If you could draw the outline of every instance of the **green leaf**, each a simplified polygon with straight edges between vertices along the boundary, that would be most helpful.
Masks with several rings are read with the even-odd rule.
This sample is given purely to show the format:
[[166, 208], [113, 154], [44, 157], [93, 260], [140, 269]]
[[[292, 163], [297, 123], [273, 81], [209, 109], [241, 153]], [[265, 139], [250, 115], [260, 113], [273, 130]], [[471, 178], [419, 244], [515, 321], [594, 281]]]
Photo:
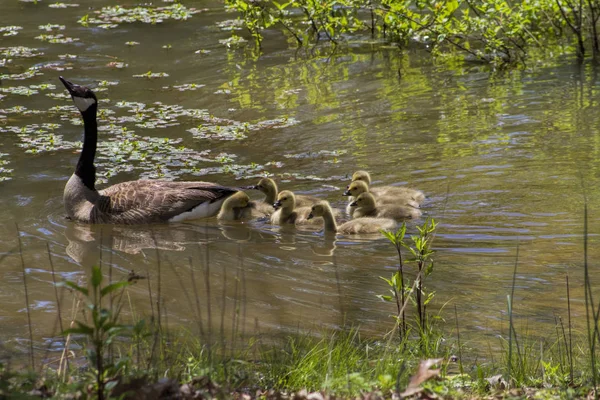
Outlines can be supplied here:
[[127, 281], [120, 281], [122, 282], [118, 282], [108, 285], [101, 289], [100, 293], [101, 297], [103, 297], [111, 293], [116, 290], [129, 286], [129, 282]]
[[98, 288], [101, 285], [103, 277], [101, 270], [99, 266], [93, 266], [92, 268], [92, 272], [91, 283], [94, 288]]

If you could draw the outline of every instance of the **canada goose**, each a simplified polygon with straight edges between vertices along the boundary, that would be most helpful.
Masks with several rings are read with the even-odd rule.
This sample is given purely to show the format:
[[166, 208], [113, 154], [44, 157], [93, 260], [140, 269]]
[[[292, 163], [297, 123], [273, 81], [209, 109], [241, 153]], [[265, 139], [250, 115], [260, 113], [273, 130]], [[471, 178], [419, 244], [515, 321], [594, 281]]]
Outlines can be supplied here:
[[218, 219], [231, 221], [234, 220], [244, 220], [255, 219], [269, 216], [273, 213], [274, 209], [273, 207], [261, 202], [250, 201], [250, 199], [246, 193], [240, 191], [227, 198], [223, 203], [220, 211], [217, 216]]
[[351, 196], [348, 204], [346, 210], [349, 215], [353, 217], [356, 210], [356, 208], [350, 205], [363, 193], [371, 193], [375, 197], [378, 204], [404, 205], [415, 208], [419, 208], [419, 203], [413, 199], [409, 193], [401, 193], [380, 195], [378, 196], [371, 192], [366, 182], [358, 180], [360, 181], [353, 181], [342, 194], [345, 196]]
[[[424, 193], [422, 191], [415, 189], [399, 186], [379, 186], [375, 187], [370, 187], [369, 191], [372, 192], [375, 197], [390, 195], [407, 195], [409, 196], [420, 205], [424, 201], [425, 197]], [[371, 179], [370, 174], [366, 171], [356, 171], [352, 177], [352, 181], [362, 181], [366, 183], [368, 187], [371, 183]]]
[[322, 201], [312, 206], [311, 211], [308, 217], [310, 219], [317, 217], [322, 217], [324, 221], [324, 229], [325, 233], [360, 234], [370, 234], [377, 233], [381, 230], [387, 230], [395, 228], [396, 224], [394, 220], [386, 218], [360, 218], [346, 222], [338, 226], [333, 215], [330, 205], [327, 201]]
[[371, 193], [366, 192], [359, 195], [354, 202], [349, 205], [354, 208], [353, 214], [353, 218], [371, 217], [384, 218], [390, 218], [399, 221], [410, 219], [418, 219], [423, 213], [418, 209], [410, 206], [402, 205], [385, 204], [377, 205], [375, 198]]
[[271, 216], [271, 224], [280, 225], [292, 224], [296, 225], [311, 224], [318, 224], [320, 221], [309, 221], [308, 216], [311, 211], [311, 207], [296, 207], [296, 197], [293, 192], [285, 190], [279, 193], [276, 201], [273, 206], [275, 207], [276, 211]]
[[99, 191], [95, 187], [95, 171], [94, 160], [96, 151], [98, 134], [96, 117], [97, 111], [97, 97], [89, 88], [72, 83], [63, 78], [59, 77], [71, 96], [83, 119], [84, 125], [84, 140], [81, 154], [73, 174], [66, 184], [63, 196], [66, 212], [69, 218], [86, 223], [133, 224], [179, 221], [216, 215], [225, 199], [238, 190], [207, 182], [178, 182], [141, 180], [119, 183]]
[[[274, 204], [277, 200], [278, 194], [278, 189], [277, 185], [273, 179], [267, 178], [262, 178], [254, 188], [260, 191], [266, 195], [264, 202], [270, 205]], [[297, 207], [301, 207], [310, 206], [317, 202], [321, 200], [317, 197], [306, 195], [295, 195], [296, 205]]]

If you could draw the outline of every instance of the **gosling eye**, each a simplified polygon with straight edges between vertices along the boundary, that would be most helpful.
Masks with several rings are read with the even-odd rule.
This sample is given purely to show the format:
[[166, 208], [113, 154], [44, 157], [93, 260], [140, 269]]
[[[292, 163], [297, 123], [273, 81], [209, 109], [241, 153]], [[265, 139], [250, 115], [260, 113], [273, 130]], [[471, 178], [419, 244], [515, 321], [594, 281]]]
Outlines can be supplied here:
[[288, 199], [289, 198], [285, 197], [281, 199], [284, 200], [284, 201]]

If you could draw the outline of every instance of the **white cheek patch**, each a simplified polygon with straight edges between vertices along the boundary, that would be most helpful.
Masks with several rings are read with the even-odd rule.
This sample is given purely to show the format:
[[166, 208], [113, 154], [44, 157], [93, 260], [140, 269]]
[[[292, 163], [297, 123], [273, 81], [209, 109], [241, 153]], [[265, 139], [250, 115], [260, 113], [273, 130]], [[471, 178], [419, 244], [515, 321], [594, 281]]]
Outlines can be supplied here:
[[73, 100], [77, 108], [82, 112], [86, 111], [90, 106], [96, 103], [95, 99], [91, 97], [89, 98], [77, 97], [73, 97]]

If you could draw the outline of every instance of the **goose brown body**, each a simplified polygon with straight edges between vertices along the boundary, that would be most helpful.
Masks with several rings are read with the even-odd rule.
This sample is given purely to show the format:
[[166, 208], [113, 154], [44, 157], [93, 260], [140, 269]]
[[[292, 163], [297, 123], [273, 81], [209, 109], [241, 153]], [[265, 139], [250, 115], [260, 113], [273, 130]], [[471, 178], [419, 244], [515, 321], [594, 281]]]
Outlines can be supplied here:
[[89, 88], [74, 84], [61, 77], [61, 81], [68, 90], [84, 121], [84, 141], [81, 154], [73, 174], [65, 186], [63, 197], [67, 216], [77, 221], [89, 223], [124, 224], [135, 224], [179, 221], [216, 215], [223, 201], [231, 195], [237, 192], [237, 188], [231, 188], [207, 182], [192, 181], [188, 182], [177, 182], [146, 180], [123, 182], [98, 191], [95, 186], [95, 169], [94, 162], [98, 138], [97, 119], [97, 100], [95, 95]]

